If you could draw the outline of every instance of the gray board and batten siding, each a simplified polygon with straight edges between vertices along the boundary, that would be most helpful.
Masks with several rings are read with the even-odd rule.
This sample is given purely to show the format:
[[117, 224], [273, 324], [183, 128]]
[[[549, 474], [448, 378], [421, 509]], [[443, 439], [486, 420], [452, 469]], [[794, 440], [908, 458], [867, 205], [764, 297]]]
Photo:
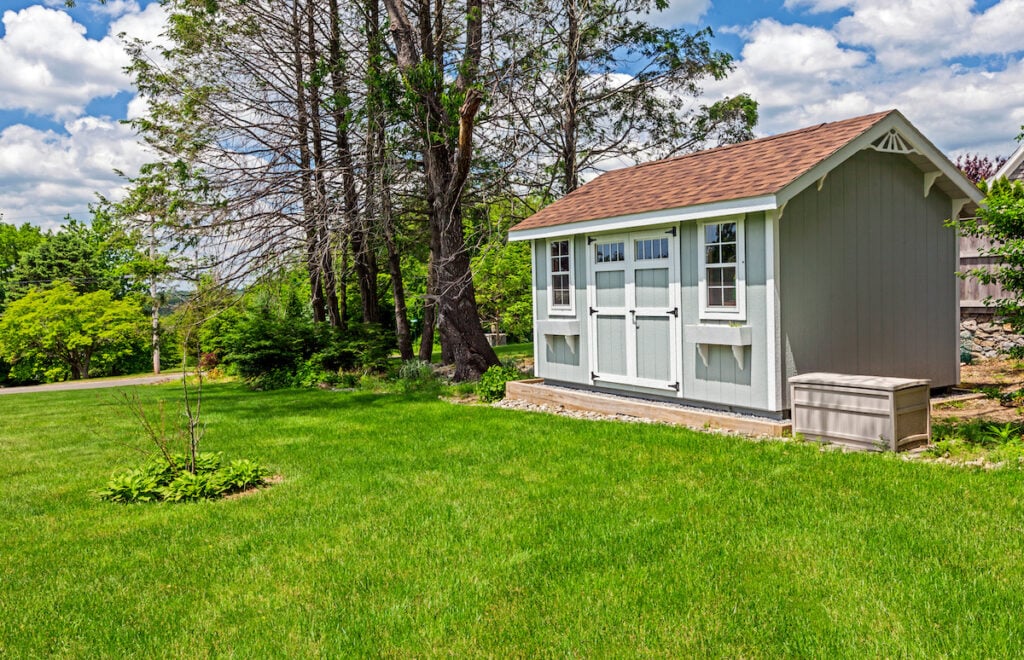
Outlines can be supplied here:
[[[926, 198], [922, 193], [921, 171], [907, 159], [897, 154], [861, 151], [829, 173], [820, 191], [812, 186], [790, 200], [779, 223], [780, 274], [779, 293], [785, 378], [809, 372], [824, 372], [929, 379], [933, 388], [952, 386], [959, 381], [958, 286], [957, 278], [958, 242], [955, 230], [944, 225], [950, 215], [951, 199], [934, 186]], [[784, 388], [786, 409], [790, 405], [788, 388]]]

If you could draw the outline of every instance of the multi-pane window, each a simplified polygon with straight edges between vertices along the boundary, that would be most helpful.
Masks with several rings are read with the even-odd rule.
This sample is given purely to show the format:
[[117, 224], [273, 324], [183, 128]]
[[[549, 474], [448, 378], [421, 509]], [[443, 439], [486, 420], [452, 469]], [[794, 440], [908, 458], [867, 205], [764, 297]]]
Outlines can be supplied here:
[[704, 225], [704, 255], [706, 299], [708, 309], [718, 308], [735, 309], [737, 305], [737, 268], [738, 228], [737, 222], [723, 222]]
[[635, 260], [643, 260], [669, 259], [669, 250], [668, 238], [652, 238], [650, 239], [635, 240]]
[[570, 240], [557, 240], [549, 243], [551, 266], [550, 273], [551, 283], [550, 288], [551, 304], [552, 308], [572, 309], [572, 298], [570, 244]]
[[625, 242], [621, 242], [600, 243], [596, 244], [595, 263], [603, 263], [620, 262], [625, 260]]

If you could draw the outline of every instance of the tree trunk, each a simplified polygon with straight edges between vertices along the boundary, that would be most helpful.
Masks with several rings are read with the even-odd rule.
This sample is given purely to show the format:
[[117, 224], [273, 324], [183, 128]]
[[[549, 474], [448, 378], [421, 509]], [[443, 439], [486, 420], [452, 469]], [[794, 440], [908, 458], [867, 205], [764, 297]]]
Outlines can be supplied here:
[[[328, 192], [323, 169], [325, 164], [321, 120], [320, 96], [321, 92], [315, 76], [311, 76], [309, 81], [302, 82], [309, 87], [308, 94], [310, 114], [309, 122], [312, 135], [312, 173], [314, 188], [314, 206], [312, 220], [314, 224], [314, 251], [316, 258], [315, 268], [319, 271], [320, 285], [322, 289], [323, 305], [327, 319], [332, 327], [339, 327], [340, 317], [334, 279], [328, 222]], [[313, 7], [305, 4], [307, 36], [307, 55], [310, 71], [318, 66], [321, 58], [317, 46]]]
[[562, 143], [563, 147], [561, 157], [563, 166], [562, 177], [562, 192], [567, 195], [579, 186], [577, 147], [578, 115], [580, 86], [579, 77], [580, 21], [577, 0], [565, 0], [565, 6], [567, 25], [567, 61], [562, 101]]
[[[353, 263], [360, 295], [363, 323], [378, 323], [380, 319], [377, 282], [377, 266], [370, 232], [365, 214], [360, 214], [358, 208], [358, 195], [349, 130], [349, 117], [343, 104], [337, 101], [334, 105], [333, 115], [336, 131], [336, 158], [342, 177], [344, 215], [351, 248]], [[330, 22], [329, 55], [331, 59], [331, 76], [332, 90], [336, 99], [348, 99], [348, 87], [344, 69], [340, 33], [341, 28], [337, 0], [329, 0]]]
[[428, 262], [428, 274], [425, 298], [423, 304], [423, 319], [419, 355], [420, 360], [426, 362], [432, 361], [435, 328], [437, 320], [436, 315], [436, 254], [432, 245]]
[[296, 94], [296, 124], [298, 137], [299, 157], [300, 192], [303, 204], [303, 213], [306, 232], [306, 263], [311, 291], [311, 305], [314, 324], [323, 322], [327, 315], [326, 307], [322, 294], [322, 284], [320, 274], [314, 193], [311, 172], [311, 156], [309, 142], [309, 114], [305, 83], [305, 76], [302, 55], [301, 24], [298, 11], [299, 0], [293, 0], [292, 9], [292, 23], [293, 69]]
[[[150, 285], [150, 292], [152, 304], [151, 323], [152, 361], [153, 373], [158, 376], [161, 372], [160, 353], [160, 303], [157, 285], [157, 278], [155, 273], [151, 276]], [[150, 263], [155, 265], [156, 259], [156, 244], [153, 226], [151, 223], [150, 232], [150, 244], [149, 253]]]

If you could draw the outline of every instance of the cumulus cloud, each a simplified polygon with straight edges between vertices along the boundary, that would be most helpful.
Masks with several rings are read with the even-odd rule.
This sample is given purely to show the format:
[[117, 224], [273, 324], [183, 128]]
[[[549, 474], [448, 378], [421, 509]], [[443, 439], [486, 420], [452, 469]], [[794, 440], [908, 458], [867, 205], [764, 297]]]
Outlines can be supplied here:
[[670, 0], [669, 6], [663, 11], [653, 11], [645, 16], [648, 22], [661, 27], [678, 27], [682, 25], [695, 23], [704, 15], [711, 5], [711, 0]]
[[0, 69], [6, 73], [0, 77], [0, 107], [7, 109], [22, 109], [34, 114], [65, 120], [78, 116], [92, 99], [109, 96], [129, 88], [130, 82], [121, 69], [128, 64], [128, 57], [116, 38], [110, 35], [98, 41], [85, 38], [85, 27], [74, 22], [67, 13], [36, 5], [17, 12], [5, 11], [2, 18], [6, 33], [0, 41]]
[[1004, 55], [1020, 51], [1023, 46], [1020, 27], [1024, 22], [1024, 0], [1002, 0], [984, 10], [978, 8], [975, 0], [787, 0], [785, 6], [793, 11], [804, 10], [815, 13], [843, 10], [850, 12], [836, 23], [833, 30], [841, 42], [848, 45], [870, 48], [879, 64], [890, 69], [910, 69], [930, 66], [966, 55]]
[[[923, 0], [904, 2], [868, 0], [798, 0], [786, 4], [791, 8], [817, 12], [848, 9], [854, 12], [829, 27], [814, 27], [797, 23], [788, 25], [769, 18], [733, 31], [745, 40], [735, 71], [724, 81], [705, 86], [710, 99], [746, 91], [760, 102], [761, 116], [757, 132], [764, 135], [897, 107], [942, 149], [952, 155], [969, 151], [1006, 156], [1015, 146], [1013, 140], [1024, 120], [1024, 108], [1018, 103], [1024, 96], [1024, 63], [1020, 51], [1024, 44], [1010, 34], [1024, 19], [1015, 18], [1024, 6], [1024, 0], [1004, 0], [982, 13], [972, 12], [973, 3], [956, 0], [940, 3]], [[929, 46], [913, 36], [898, 37], [900, 22], [933, 9], [949, 23], [943, 28], [938, 21], [928, 19], [919, 24], [922, 33], [944, 33]], [[1002, 55], [996, 62], [983, 58], [981, 62], [962, 59], [963, 55], [981, 53]], [[978, 31], [989, 31], [987, 42]], [[960, 35], [953, 26], [966, 26]]]
[[23, 125], [9, 126], [0, 133], [0, 179], [5, 183], [0, 189], [0, 208], [7, 222], [27, 221], [45, 226], [53, 226], [67, 213], [85, 219], [88, 203], [96, 201], [96, 192], [116, 199], [121, 193], [125, 181], [114, 173], [114, 168], [133, 173], [150, 158], [130, 128], [110, 119], [83, 117], [64, 123], [66, 135], [50, 130], [41, 130]]

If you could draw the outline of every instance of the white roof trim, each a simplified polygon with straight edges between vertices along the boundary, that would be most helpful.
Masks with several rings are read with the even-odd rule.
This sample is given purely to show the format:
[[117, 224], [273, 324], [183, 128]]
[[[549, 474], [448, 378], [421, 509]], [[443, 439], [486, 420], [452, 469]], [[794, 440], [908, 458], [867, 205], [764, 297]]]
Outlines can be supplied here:
[[970, 200], [980, 204], [983, 198], [980, 190], [969, 180], [922, 134], [913, 127], [897, 110], [873, 126], [859, 137], [848, 143], [831, 156], [782, 189], [776, 196], [781, 206], [829, 172], [847, 160], [860, 150], [871, 147], [874, 142], [894, 129], [898, 131], [903, 139], [911, 144], [916, 152], [926, 158]]
[[508, 237], [510, 241], [529, 240], [596, 232], [618, 231], [662, 224], [667, 224], [777, 209], [777, 203], [775, 195], [746, 198], [649, 212], [528, 229], [510, 232]]
[[993, 180], [1003, 177], [1008, 177], [1012, 172], [1016, 171], [1021, 164], [1024, 163], [1024, 143], [1022, 143], [1007, 160], [996, 172], [993, 176]]

